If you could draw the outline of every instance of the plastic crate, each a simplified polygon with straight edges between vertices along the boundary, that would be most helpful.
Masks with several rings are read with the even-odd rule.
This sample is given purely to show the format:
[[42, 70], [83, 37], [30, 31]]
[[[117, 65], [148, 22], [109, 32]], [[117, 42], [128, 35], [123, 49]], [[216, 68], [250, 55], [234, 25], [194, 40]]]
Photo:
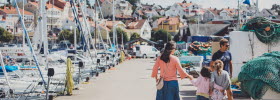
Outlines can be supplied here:
[[192, 70], [200, 71], [202, 67], [203, 57], [201, 56], [182, 56], [184, 57], [179, 57], [179, 60], [182, 61], [189, 61], [193, 63], [194, 64], [193, 67], [195, 68], [191, 68], [191, 70], [194, 69]]

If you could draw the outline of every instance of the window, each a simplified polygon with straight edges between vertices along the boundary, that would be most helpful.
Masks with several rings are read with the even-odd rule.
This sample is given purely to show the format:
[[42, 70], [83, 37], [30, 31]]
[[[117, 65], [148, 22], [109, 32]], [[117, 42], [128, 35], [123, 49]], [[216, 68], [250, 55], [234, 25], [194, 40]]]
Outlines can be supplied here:
[[172, 30], [172, 26], [169, 26], [169, 30]]
[[157, 49], [156, 48], [152, 48], [152, 51], [157, 51]]

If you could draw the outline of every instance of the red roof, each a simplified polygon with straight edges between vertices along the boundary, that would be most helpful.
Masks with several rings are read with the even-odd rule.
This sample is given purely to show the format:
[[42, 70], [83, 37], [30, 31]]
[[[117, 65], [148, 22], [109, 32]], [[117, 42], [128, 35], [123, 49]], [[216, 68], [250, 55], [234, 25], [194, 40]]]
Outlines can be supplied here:
[[235, 15], [235, 9], [225, 8], [222, 10], [226, 10], [229, 14], [229, 16], [231, 16]]
[[214, 9], [209, 8], [208, 10], [214, 14], [216, 15], [220, 15], [218, 14], [223, 10], [217, 10], [216, 8]]
[[168, 24], [171, 25], [175, 25], [180, 23], [180, 19], [177, 17], [172, 17], [166, 18], [162, 17], [164, 18], [159, 18], [158, 21], [158, 25], [162, 24], [162, 22], [167, 21]]
[[144, 15], [142, 10], [138, 10], [138, 14], [140, 15]]
[[143, 20], [134, 20], [136, 21], [130, 20], [126, 21], [125, 25], [126, 24], [128, 28], [129, 29], [141, 29], [145, 23], [146, 21], [146, 19], [141, 19]]
[[193, 4], [194, 3], [176, 3], [179, 5], [184, 8], [186, 8]]
[[49, 3], [46, 4], [47, 9], [55, 8], [59, 10], [63, 10], [64, 9], [57, 6], [53, 5]]
[[36, 2], [32, 2], [30, 1], [29, 3], [37, 7], [38, 7], [38, 3]]
[[118, 14], [114, 17], [119, 18], [134, 18], [132, 16], [128, 15], [120, 14]]
[[[111, 30], [113, 27], [113, 21], [106, 21], [106, 27], [110, 28]], [[115, 25], [121, 22], [122, 21], [115, 21], [114, 25], [115, 23]]]
[[[1, 11], [6, 14], [18, 14], [17, 9], [13, 8], [15, 7], [12, 7], [8, 8], [10, 7], [6, 7], [3, 9], [0, 8], [0, 12]], [[34, 14], [28, 11], [24, 11], [24, 14], [27, 15], [32, 15]], [[19, 8], [21, 14], [23, 14], [23, 10]]]
[[61, 9], [65, 9], [64, 8], [66, 4], [66, 2], [61, 0], [51, 0], [46, 3], [48, 4], [49, 3], [53, 4], [59, 8]]

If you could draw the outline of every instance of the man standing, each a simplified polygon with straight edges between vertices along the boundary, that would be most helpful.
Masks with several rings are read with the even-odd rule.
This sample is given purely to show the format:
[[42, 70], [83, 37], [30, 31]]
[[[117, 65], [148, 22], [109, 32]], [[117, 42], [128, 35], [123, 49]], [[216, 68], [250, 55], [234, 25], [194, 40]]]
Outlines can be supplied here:
[[228, 50], [229, 46], [229, 43], [227, 39], [224, 39], [220, 40], [220, 49], [216, 52], [213, 54], [211, 63], [210, 64], [211, 68], [213, 68], [213, 65], [214, 61], [218, 60], [218, 59], [222, 61], [223, 61], [224, 65], [224, 70], [228, 72], [231, 78], [232, 76], [232, 71], [233, 73], [232, 68], [233, 70], [232, 65], [232, 58], [231, 54]]
[[[220, 41], [220, 49], [216, 52], [213, 54], [211, 63], [210, 64], [210, 68], [214, 70], [213, 66], [215, 61], [219, 59], [220, 60], [223, 62], [224, 66], [223, 70], [227, 71], [229, 74], [231, 79], [232, 75], [232, 71], [233, 73], [232, 68], [233, 70], [232, 65], [232, 58], [231, 54], [228, 50], [229, 46], [229, 43], [227, 39], [223, 39], [221, 40]], [[228, 100], [233, 100], [233, 94], [231, 89], [230, 87], [227, 89], [226, 90], [228, 98]]]

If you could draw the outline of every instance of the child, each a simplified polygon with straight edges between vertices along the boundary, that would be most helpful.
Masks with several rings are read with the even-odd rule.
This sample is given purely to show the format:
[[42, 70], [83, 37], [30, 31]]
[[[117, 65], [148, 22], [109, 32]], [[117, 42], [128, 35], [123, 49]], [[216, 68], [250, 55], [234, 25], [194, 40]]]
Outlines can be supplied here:
[[[209, 100], [209, 96], [210, 84], [211, 71], [207, 68], [206, 67], [202, 67], [200, 74], [202, 74], [196, 79], [198, 80], [194, 81], [192, 76], [189, 77], [191, 81], [192, 84], [197, 87], [197, 93], [196, 91], [197, 99], [198, 100]], [[215, 88], [217, 88], [221, 89], [221, 87], [217, 85], [214, 84]]]
[[[224, 66], [222, 61], [220, 60], [216, 60], [214, 63], [214, 71], [211, 75], [211, 90], [214, 90], [210, 92], [213, 92], [211, 98], [214, 100], [222, 100], [227, 98], [225, 91], [226, 90], [230, 90], [230, 84], [231, 86], [230, 77], [228, 73], [228, 72], [223, 70], [223, 66]], [[223, 88], [214, 88], [216, 87], [212, 85], [215, 85], [216, 84], [222, 87]], [[229, 97], [230, 100], [234, 99], [231, 97]]]

